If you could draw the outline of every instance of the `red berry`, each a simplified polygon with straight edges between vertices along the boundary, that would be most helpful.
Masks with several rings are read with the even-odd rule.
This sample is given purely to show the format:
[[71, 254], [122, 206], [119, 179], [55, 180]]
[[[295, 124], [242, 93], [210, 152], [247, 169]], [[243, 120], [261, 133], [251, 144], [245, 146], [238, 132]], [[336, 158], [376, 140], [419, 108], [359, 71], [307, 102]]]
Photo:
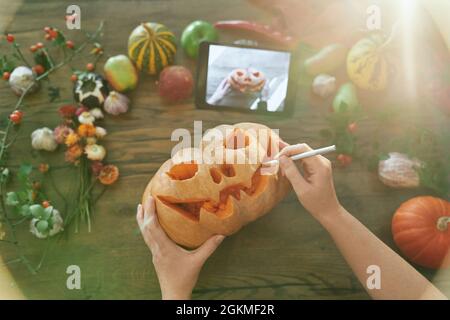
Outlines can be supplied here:
[[93, 71], [95, 68], [94, 64], [93, 63], [89, 63], [86, 65], [86, 69], [89, 71]]
[[353, 122], [349, 124], [347, 128], [347, 130], [351, 133], [355, 133], [357, 131], [358, 127], [357, 123], [355, 122]]
[[36, 45], [31, 45], [33, 46], [29, 46], [31, 47], [29, 48], [31, 52], [34, 52], [38, 49]]
[[50, 206], [50, 202], [47, 200], [46, 200], [42, 202], [42, 206], [45, 208], [48, 208]]
[[50, 34], [46, 34], [45, 37], [46, 40], [48, 41], [52, 40], [52, 36], [51, 38]]
[[72, 74], [70, 78], [72, 82], [78, 81], [77, 80], [78, 78], [76, 74]]
[[72, 49], [74, 48], [74, 44], [73, 41], [69, 40], [67, 40], [66, 43], [67, 48]]
[[51, 28], [47, 26], [45, 27], [44, 28], [44, 32], [48, 33], [51, 29]]
[[20, 124], [23, 116], [23, 113], [20, 111], [15, 110], [9, 117], [11, 122], [17, 125]]
[[43, 66], [39, 64], [37, 65], [36, 65], [31, 69], [38, 75], [39, 75], [45, 72], [45, 70]]
[[3, 77], [4, 80], [9, 80], [10, 74], [9, 72], [4, 72], [2, 77]]
[[58, 33], [56, 29], [52, 29], [50, 30], [49, 30], [48, 34], [49, 34], [51, 39], [55, 39], [58, 35]]
[[14, 42], [15, 38], [12, 34], [7, 34], [6, 36], [6, 40], [11, 43]]
[[38, 49], [42, 49], [44, 46], [45, 45], [41, 42], [38, 42], [36, 45], [36, 46]]
[[342, 167], [346, 167], [350, 165], [352, 162], [352, 157], [348, 155], [344, 154], [339, 154], [337, 157], [337, 159]]

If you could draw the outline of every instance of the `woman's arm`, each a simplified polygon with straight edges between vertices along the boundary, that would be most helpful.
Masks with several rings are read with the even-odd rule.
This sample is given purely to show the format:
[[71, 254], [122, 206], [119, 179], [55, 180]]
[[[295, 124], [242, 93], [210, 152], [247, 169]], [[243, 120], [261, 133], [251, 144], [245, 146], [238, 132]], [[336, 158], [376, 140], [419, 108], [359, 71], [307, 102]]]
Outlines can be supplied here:
[[[301, 162], [302, 168], [302, 174], [288, 156], [311, 150], [305, 143], [300, 145], [286, 146], [280, 154], [280, 163], [282, 172], [291, 182], [300, 202], [318, 221], [329, 233], [343, 256], [361, 283], [372, 298], [379, 299], [447, 299], [439, 290], [408, 263], [379, 239], [341, 206], [336, 196], [333, 183], [331, 164], [325, 157], [318, 156], [305, 159]], [[380, 268], [381, 282], [380, 289], [369, 289], [366, 284], [369, 276], [366, 269], [373, 264]]]

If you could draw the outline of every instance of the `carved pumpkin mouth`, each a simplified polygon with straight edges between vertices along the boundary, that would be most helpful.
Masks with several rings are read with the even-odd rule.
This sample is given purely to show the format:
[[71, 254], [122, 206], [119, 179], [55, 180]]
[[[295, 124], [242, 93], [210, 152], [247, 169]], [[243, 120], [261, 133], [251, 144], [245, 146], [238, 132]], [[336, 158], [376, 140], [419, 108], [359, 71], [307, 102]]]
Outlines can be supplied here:
[[[158, 199], [165, 205], [178, 212], [184, 216], [194, 221], [200, 221], [200, 210], [202, 209], [221, 218], [227, 217], [233, 213], [233, 203], [231, 200], [231, 196], [240, 202], [242, 193], [242, 192], [251, 197], [255, 197], [263, 192], [267, 185], [267, 176], [262, 175], [259, 168], [252, 176], [250, 187], [246, 187], [241, 184], [238, 184], [227, 187], [220, 191], [220, 201], [217, 203], [210, 199], [178, 199], [166, 196], [158, 196]], [[219, 175], [212, 174], [214, 182], [218, 179]]]

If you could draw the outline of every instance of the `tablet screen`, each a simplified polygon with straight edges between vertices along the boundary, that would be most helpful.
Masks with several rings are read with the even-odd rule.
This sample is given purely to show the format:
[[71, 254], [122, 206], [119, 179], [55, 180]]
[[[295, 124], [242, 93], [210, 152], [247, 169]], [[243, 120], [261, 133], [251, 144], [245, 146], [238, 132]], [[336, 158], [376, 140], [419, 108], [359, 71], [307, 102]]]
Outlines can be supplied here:
[[214, 44], [210, 44], [207, 60], [206, 91], [204, 98], [207, 105], [214, 107], [225, 107], [264, 112], [284, 112], [288, 91], [291, 58], [291, 52]]

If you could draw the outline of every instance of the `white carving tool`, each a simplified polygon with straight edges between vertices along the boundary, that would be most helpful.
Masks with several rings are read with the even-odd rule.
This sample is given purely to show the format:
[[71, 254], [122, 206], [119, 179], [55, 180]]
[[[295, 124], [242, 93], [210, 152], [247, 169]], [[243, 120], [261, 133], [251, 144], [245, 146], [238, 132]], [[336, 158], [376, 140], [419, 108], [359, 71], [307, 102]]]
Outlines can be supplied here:
[[[290, 157], [293, 161], [302, 159], [318, 155], [322, 155], [330, 153], [336, 151], [336, 147], [337, 146], [334, 145], [330, 146], [313, 150], [312, 150], [295, 155], [294, 155]], [[274, 159], [266, 162], [263, 164], [269, 166], [278, 164], [279, 160], [278, 159]]]

